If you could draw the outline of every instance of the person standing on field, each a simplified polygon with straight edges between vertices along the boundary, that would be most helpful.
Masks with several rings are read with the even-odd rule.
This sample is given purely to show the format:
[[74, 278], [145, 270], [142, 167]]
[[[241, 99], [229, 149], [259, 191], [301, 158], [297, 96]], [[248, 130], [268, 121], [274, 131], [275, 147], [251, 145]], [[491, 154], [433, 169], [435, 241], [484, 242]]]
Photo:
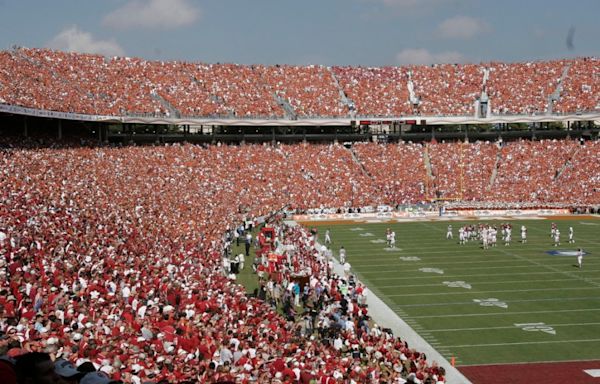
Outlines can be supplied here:
[[339, 259], [341, 264], [343, 265], [346, 261], [346, 251], [344, 247], [342, 246], [341, 245], [339, 252]]
[[569, 243], [575, 243], [574, 236], [574, 231], [572, 226], [570, 226], [569, 229]]

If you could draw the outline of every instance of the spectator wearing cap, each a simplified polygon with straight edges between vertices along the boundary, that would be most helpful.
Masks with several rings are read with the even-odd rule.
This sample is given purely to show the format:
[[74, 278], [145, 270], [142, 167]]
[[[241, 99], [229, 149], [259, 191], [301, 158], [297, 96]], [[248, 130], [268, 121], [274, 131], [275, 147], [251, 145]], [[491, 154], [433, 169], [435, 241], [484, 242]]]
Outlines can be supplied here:
[[91, 372], [87, 373], [80, 379], [79, 384], [107, 384], [111, 383], [111, 379], [103, 372]]
[[74, 365], [69, 361], [60, 358], [54, 361], [54, 369], [56, 373], [61, 379], [62, 383], [77, 383], [83, 375], [80, 371], [78, 371]]

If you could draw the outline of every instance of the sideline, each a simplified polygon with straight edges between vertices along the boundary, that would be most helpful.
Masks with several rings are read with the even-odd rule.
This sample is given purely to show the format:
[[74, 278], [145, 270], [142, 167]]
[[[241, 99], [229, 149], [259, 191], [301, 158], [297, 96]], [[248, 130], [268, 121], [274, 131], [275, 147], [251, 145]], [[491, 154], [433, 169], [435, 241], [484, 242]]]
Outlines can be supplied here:
[[[410, 348], [414, 348], [421, 352], [426, 354], [428, 362], [435, 361], [446, 370], [446, 380], [448, 384], [472, 384], [469, 380], [445, 358], [404, 321], [367, 286], [369, 290], [367, 297], [367, 302], [369, 310], [369, 314], [375, 322], [385, 328], [390, 328], [393, 332], [395, 336], [400, 336], [402, 340], [406, 340]], [[343, 266], [338, 262], [336, 258], [332, 257], [334, 268], [334, 272], [340, 276], [344, 276]], [[286, 219], [285, 224], [292, 226], [299, 225], [294, 221], [287, 221]], [[364, 285], [355, 274], [357, 281]]]

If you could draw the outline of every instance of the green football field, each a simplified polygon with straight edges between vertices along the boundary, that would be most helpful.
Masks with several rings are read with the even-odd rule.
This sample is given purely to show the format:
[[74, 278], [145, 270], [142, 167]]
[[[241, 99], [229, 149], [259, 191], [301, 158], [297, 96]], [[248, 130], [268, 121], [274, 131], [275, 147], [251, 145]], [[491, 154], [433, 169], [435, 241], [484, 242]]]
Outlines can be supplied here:
[[[556, 221], [561, 234], [561, 245], [555, 248], [550, 235], [551, 220], [512, 220], [513, 234], [510, 246], [504, 246], [499, 232], [497, 247], [485, 250], [476, 241], [458, 245], [458, 227], [475, 221], [436, 221], [400, 223], [309, 224], [318, 227], [321, 242], [326, 229], [330, 229], [335, 255], [343, 244], [355, 274], [417, 332], [449, 360], [454, 356], [458, 366], [526, 362], [571, 361], [600, 359], [600, 220], [588, 217]], [[386, 227], [396, 232], [396, 249], [387, 248], [385, 236]], [[577, 266], [576, 257], [569, 251], [575, 251], [581, 246], [586, 253], [581, 270]], [[528, 229], [528, 242], [520, 243], [520, 228], [523, 223]], [[574, 227], [575, 244], [568, 244], [568, 226]], [[452, 223], [454, 240], [446, 240], [447, 225]], [[560, 251], [558, 255], [550, 255], [547, 251]], [[488, 220], [484, 223], [501, 224]]]

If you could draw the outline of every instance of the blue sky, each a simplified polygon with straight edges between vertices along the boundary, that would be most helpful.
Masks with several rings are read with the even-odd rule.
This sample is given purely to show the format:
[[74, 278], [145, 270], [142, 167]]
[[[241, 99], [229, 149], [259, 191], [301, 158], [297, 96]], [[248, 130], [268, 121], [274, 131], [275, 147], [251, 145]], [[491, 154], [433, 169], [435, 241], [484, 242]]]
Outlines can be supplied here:
[[[354, 65], [374, 66], [450, 62], [524, 61], [600, 55], [600, 0], [559, 1], [555, 0], [324, 0], [40, 0], [0, 0], [0, 49], [8, 49], [13, 45], [40, 47], [114, 55], [136, 56], [149, 59], [236, 63]], [[574, 27], [571, 50], [566, 46], [570, 27]]]

